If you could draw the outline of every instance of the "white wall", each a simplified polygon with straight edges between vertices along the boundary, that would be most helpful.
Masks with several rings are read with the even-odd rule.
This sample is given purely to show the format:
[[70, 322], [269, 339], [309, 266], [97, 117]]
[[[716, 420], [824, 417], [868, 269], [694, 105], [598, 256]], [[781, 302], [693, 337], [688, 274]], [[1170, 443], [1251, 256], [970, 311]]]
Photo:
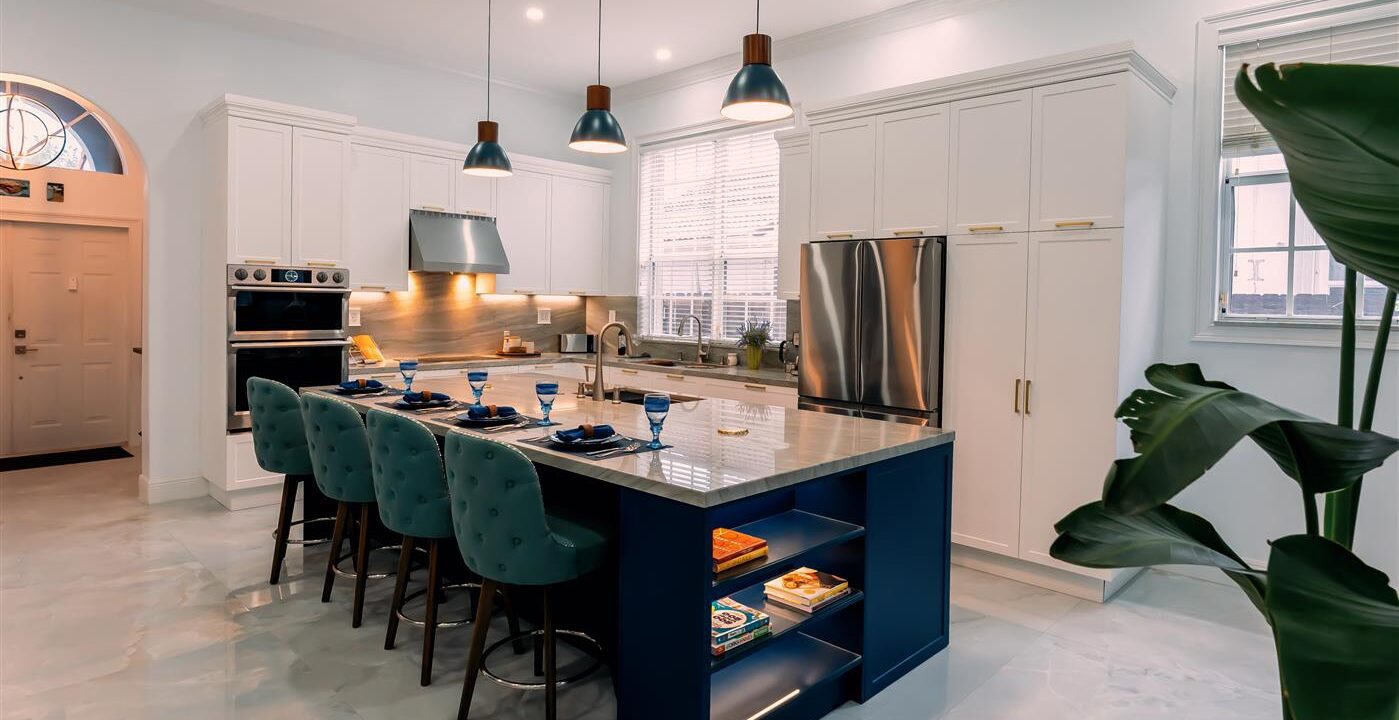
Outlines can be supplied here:
[[[1196, 181], [1192, 174], [1196, 23], [1203, 17], [1260, 3], [1250, 0], [1000, 0], [955, 17], [869, 39], [838, 44], [798, 57], [784, 57], [779, 43], [775, 66], [797, 102], [820, 101], [1127, 40], [1178, 85], [1171, 121], [1171, 159], [1167, 214], [1166, 320], [1163, 335], [1165, 361], [1198, 361], [1209, 375], [1294, 409], [1334, 420], [1337, 353], [1333, 349], [1193, 341], [1196, 300]], [[1267, 558], [1266, 539], [1302, 530], [1300, 496], [1292, 482], [1280, 475], [1262, 453], [1249, 445], [1240, 448], [1178, 500], [1183, 507], [1207, 516], [1247, 559]], [[728, 75], [641, 97], [619, 87], [616, 113], [631, 139], [716, 119]], [[1392, 461], [1366, 481], [1358, 551], [1373, 564], [1399, 577], [1399, 461]], [[614, 165], [614, 290], [635, 285], [636, 217], [634, 175], [629, 161]], [[1399, 353], [1390, 351], [1386, 385], [1383, 389], [1375, 429], [1399, 435]]]
[[[106, 110], [133, 138], [149, 172], [148, 261], [149, 334], [144, 348], [152, 382], [144, 456], [146, 480], [153, 485], [199, 476], [196, 403], [188, 395], [203, 371], [222, 373], [224, 368], [198, 368], [199, 315], [194, 299], [199, 282], [200, 215], [202, 146], [198, 111], [226, 92], [356, 115], [362, 125], [465, 143], [474, 142], [475, 124], [483, 110], [483, 82], [462, 76], [383, 62], [245, 33], [167, 14], [99, 0], [53, 2], [42, 0], [0, 0], [0, 69], [30, 75], [65, 86]], [[565, 147], [582, 100], [498, 87], [493, 92], [493, 112], [501, 124], [505, 147], [532, 155], [577, 162], [586, 160]]]

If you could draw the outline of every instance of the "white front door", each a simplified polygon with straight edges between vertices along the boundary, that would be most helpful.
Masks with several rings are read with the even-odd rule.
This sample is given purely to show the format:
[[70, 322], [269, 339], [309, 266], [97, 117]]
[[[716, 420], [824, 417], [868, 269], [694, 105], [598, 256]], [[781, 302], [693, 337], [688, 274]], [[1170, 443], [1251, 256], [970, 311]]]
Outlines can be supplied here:
[[4, 243], [10, 315], [4, 329], [11, 361], [4, 394], [11, 406], [10, 453], [18, 455], [123, 444], [127, 439], [129, 377], [127, 371], [131, 302], [127, 230], [121, 229], [34, 223], [0, 223], [0, 242]]

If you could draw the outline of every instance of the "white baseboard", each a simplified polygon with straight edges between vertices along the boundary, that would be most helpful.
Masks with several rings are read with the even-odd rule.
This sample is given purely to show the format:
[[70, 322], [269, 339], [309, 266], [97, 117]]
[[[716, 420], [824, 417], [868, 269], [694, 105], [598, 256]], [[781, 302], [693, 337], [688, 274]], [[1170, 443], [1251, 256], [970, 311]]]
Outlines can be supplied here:
[[208, 494], [229, 510], [233, 511], [279, 504], [281, 499], [282, 482], [234, 490], [227, 490], [210, 483]]
[[1075, 573], [1008, 556], [1001, 555], [970, 547], [954, 544], [952, 548], [952, 563], [961, 566], [1098, 603], [1106, 602], [1140, 573], [1140, 569], [1133, 569], [1117, 572], [1107, 580]]
[[159, 504], [169, 502], [203, 497], [209, 494], [209, 483], [201, 476], [151, 483], [143, 472], [138, 477], [139, 500], [147, 504]]
[[[1190, 565], [1166, 565], [1155, 568], [1167, 572], [1204, 581], [1234, 587], [1238, 587], [1220, 570], [1213, 567]], [[1244, 558], [1245, 562], [1251, 567], [1258, 570], [1266, 570], [1266, 562], [1253, 559]]]

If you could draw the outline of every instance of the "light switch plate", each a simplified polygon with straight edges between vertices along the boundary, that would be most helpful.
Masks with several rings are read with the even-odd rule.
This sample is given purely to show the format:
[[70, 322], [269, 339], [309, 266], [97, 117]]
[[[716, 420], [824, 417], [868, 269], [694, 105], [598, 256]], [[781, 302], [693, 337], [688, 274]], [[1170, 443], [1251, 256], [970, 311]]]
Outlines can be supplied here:
[[548, 308], [537, 308], [537, 324], [545, 325], [546, 324], [551, 324], [552, 320], [552, 311]]
[[617, 314], [615, 310], [608, 310], [608, 323], [616, 322], [617, 318]]
[[361, 308], [351, 307], [348, 311], [348, 325], [351, 327], [357, 327], [361, 326]]

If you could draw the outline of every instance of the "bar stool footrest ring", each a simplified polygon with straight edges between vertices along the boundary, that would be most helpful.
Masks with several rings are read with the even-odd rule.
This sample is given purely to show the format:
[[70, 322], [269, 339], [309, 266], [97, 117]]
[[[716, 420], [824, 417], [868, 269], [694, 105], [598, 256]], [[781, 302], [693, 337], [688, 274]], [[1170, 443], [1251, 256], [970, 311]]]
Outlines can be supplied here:
[[[437, 628], [449, 628], [465, 626], [472, 624], [474, 617], [474, 611], [463, 618], [450, 620], [438, 620]], [[424, 619], [411, 617], [405, 614], [401, 608], [396, 613], [400, 621], [419, 627], [427, 627]], [[468, 583], [445, 585], [441, 588], [444, 592], [451, 590], [469, 589], [473, 588], [479, 590], [482, 586], [478, 583]], [[428, 592], [428, 588], [424, 587], [406, 594], [403, 599], [404, 605], [413, 600], [424, 595]]]
[[[555, 685], [561, 687], [583, 680], [602, 667], [600, 643], [589, 635], [578, 631], [555, 629], [555, 635], [561, 639], [574, 639], [571, 644], [592, 659], [592, 663], [578, 672], [563, 678], [557, 679]], [[547, 685], [543, 682], [517, 682], [497, 675], [490, 670], [488, 660], [492, 653], [506, 645], [525, 638], [542, 637], [544, 633], [542, 628], [512, 634], [490, 645], [483, 653], [481, 663], [481, 672], [487, 679], [501, 686], [519, 690], [543, 690]]]
[[[303, 526], [303, 534], [306, 526], [313, 524], [328, 523], [333, 526], [336, 518], [330, 517], [320, 517], [316, 518], [307, 518], [290, 522], [289, 527]], [[327, 543], [332, 539], [328, 536], [324, 538], [308, 539], [297, 539], [289, 538], [285, 541], [290, 545], [313, 546]], [[275, 527], [270, 533], [275, 539], [279, 533]]]
[[[338, 558], [332, 568], [333, 572], [340, 577], [353, 580], [356, 576], [353, 567], [354, 552], [344, 554]], [[378, 573], [371, 573], [366, 575], [366, 580], [377, 580], [392, 577], [396, 574], [396, 568]], [[372, 547], [369, 552], [387, 552], [398, 553], [402, 550], [402, 545], [388, 545], [390, 546]], [[351, 567], [348, 571], [341, 567], [347, 560], [351, 562]], [[414, 549], [425, 554], [426, 550], [419, 548]]]

